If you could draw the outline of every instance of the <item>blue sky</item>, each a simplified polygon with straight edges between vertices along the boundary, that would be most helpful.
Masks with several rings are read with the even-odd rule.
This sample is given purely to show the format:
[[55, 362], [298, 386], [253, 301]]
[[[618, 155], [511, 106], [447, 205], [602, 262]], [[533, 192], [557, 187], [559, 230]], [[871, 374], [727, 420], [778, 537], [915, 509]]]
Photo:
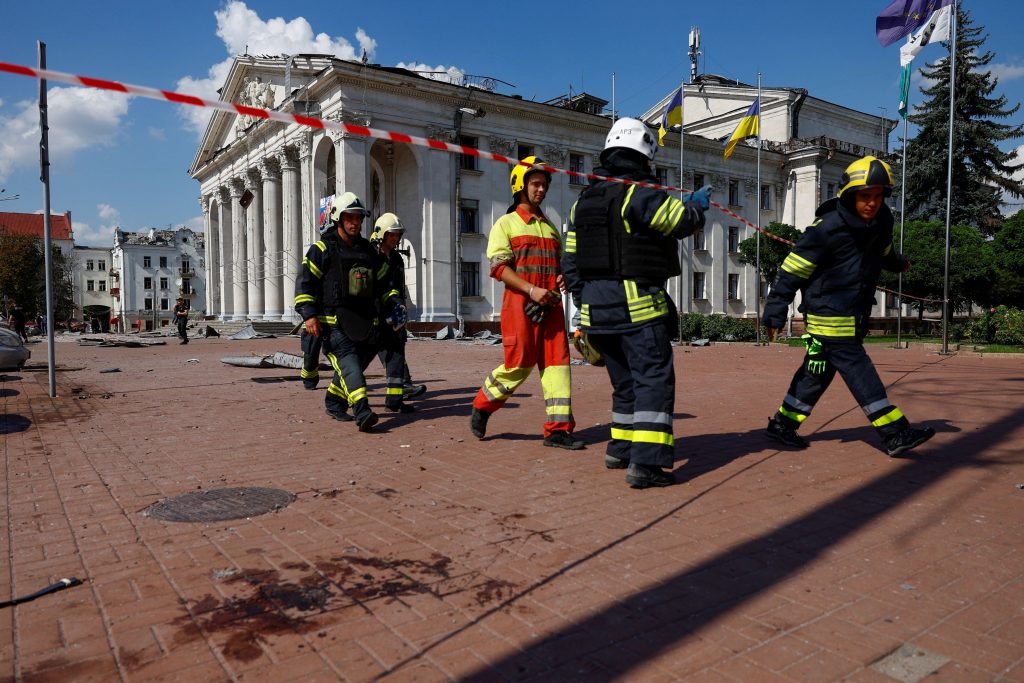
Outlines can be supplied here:
[[[413, 2], [359, 3], [183, 0], [180, 4], [113, 0], [98, 3], [40, 0], [5, 4], [0, 31], [0, 61], [36, 65], [36, 40], [46, 41], [49, 69], [210, 96], [219, 85], [230, 55], [247, 47], [250, 53], [327, 52], [356, 57], [366, 48], [373, 63], [443, 69], [496, 78], [517, 86], [499, 91], [542, 100], [580, 89], [611, 100], [611, 72], [616, 74], [616, 107], [622, 115], [639, 115], [688, 75], [687, 34], [693, 24], [701, 28], [703, 53], [699, 70], [754, 83], [760, 70], [765, 86], [805, 87], [815, 96], [867, 112], [897, 117], [898, 45], [881, 48], [874, 35], [874, 19], [888, 0], [754, 2], [745, 0], [717, 3], [666, 3], [666, 11], [654, 12], [646, 5], [594, 0], [589, 2], [501, 3], [450, 1], [441, 6]], [[197, 183], [186, 175], [201, 134], [196, 109], [53, 84], [50, 91], [52, 210], [71, 210], [78, 244], [110, 246], [115, 224], [127, 230], [183, 225], [201, 228]], [[41, 212], [43, 190], [38, 178], [37, 81], [0, 73], [0, 188], [20, 199], [0, 202], [0, 211]], [[1014, 103], [1024, 100], [1024, 48], [1018, 33], [1024, 22], [1024, 3], [1001, 0], [963, 0], [976, 23], [985, 27], [1001, 94]], [[915, 64], [940, 58], [944, 48], [929, 45]], [[1024, 123], [1024, 112], [1017, 112], [1007, 123]], [[922, 99], [915, 88], [910, 102]]]

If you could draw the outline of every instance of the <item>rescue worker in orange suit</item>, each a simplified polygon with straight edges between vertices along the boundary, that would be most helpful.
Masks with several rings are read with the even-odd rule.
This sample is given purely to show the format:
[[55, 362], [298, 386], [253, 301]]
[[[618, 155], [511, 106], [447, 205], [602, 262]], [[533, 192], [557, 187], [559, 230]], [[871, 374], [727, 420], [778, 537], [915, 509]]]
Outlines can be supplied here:
[[[330, 217], [337, 230], [330, 230], [307, 250], [296, 285], [295, 309], [304, 319], [308, 333], [323, 337], [323, 349], [335, 372], [324, 401], [327, 413], [336, 420], [355, 421], [359, 431], [369, 431], [380, 420], [369, 406], [364, 371], [378, 351], [380, 318], [396, 316], [404, 309], [404, 303], [394, 287], [385, 262], [367, 240], [360, 235], [362, 223], [368, 212], [356, 194], [347, 191], [333, 206]], [[397, 412], [402, 410], [402, 395], [386, 397], [385, 408]], [[400, 374], [403, 360], [398, 354], [387, 374]]]
[[[675, 395], [675, 379], [671, 341], [677, 312], [665, 289], [668, 278], [681, 274], [676, 241], [689, 236], [704, 225], [704, 211], [708, 209], [710, 187], [690, 194], [684, 202], [662, 190], [595, 178], [571, 208], [563, 265], [567, 287], [580, 314], [580, 329], [591, 346], [602, 356], [612, 385], [611, 439], [606, 449], [605, 466], [609, 469], [627, 469], [626, 482], [633, 488], [663, 487], [676, 483], [671, 472], [674, 461], [673, 419]], [[657, 183], [650, 166], [658, 148], [653, 132], [639, 119], [623, 118], [616, 121], [608, 134], [595, 174], [638, 182]]]
[[[381, 326], [381, 343], [378, 357], [387, 370], [393, 354], [398, 353], [402, 355], [403, 361], [402, 374], [393, 376], [389, 373], [386, 380], [388, 395], [399, 394], [406, 400], [420, 396], [427, 390], [424, 384], [416, 385], [412, 381], [405, 351], [408, 334], [406, 326], [406, 320], [403, 318]], [[404, 235], [405, 229], [400, 220], [394, 213], [385, 213], [378, 218], [371, 233], [370, 242], [387, 262], [394, 286], [406, 301], [405, 262], [397, 247]], [[414, 412], [413, 406], [403, 404], [402, 408], [403, 412]]]
[[491, 276], [505, 285], [500, 321], [505, 361], [488, 376], [474, 399], [471, 420], [471, 432], [478, 438], [484, 438], [489, 419], [527, 378], [534, 366], [538, 366], [545, 404], [546, 420], [543, 425], [544, 445], [572, 450], [584, 449], [584, 443], [573, 436], [575, 425], [571, 405], [570, 357], [560, 290], [565, 286], [559, 262], [562, 246], [560, 235], [540, 209], [551, 182], [550, 173], [536, 166], [544, 163], [531, 155], [515, 166], [509, 177], [514, 203], [490, 230], [487, 250]]
[[934, 429], [912, 427], [901, 411], [888, 400], [885, 388], [863, 346], [881, 269], [906, 272], [911, 263], [893, 249], [893, 215], [885, 203], [894, 183], [889, 165], [870, 155], [851, 163], [841, 178], [838, 196], [823, 203], [816, 211], [816, 220], [807, 228], [785, 260], [767, 299], [762, 320], [772, 340], [786, 321], [788, 307], [799, 290], [802, 294], [801, 311], [805, 313], [807, 354], [792, 379], [787, 395], [766, 429], [767, 436], [795, 449], [810, 445], [797, 432], [838, 372], [884, 443], [889, 456], [897, 456], [924, 443], [934, 435]]

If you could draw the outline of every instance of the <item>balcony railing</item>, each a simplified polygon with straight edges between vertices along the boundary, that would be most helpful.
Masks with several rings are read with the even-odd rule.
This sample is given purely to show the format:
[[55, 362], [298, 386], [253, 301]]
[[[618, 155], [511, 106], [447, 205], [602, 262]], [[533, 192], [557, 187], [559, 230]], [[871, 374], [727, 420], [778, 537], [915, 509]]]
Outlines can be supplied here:
[[190, 268], [178, 268], [178, 274], [184, 278], [195, 277], [196, 272], [194, 268], [188, 267]]

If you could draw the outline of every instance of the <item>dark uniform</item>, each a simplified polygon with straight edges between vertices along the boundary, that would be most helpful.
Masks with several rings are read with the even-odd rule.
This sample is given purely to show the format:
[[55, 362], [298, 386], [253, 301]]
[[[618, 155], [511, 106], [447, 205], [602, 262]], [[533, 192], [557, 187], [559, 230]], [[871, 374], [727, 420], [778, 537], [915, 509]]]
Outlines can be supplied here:
[[323, 343], [323, 336], [310, 333], [303, 325], [300, 335], [300, 346], [303, 356], [302, 366], [300, 370], [300, 374], [305, 390], [315, 390], [319, 381], [319, 369]]
[[[350, 406], [359, 429], [369, 429], [378, 419], [369, 406], [363, 372], [377, 353], [382, 312], [402, 303], [398, 291], [394, 288], [387, 264], [365, 238], [356, 236], [352, 246], [347, 246], [335, 231], [330, 231], [308, 249], [296, 286], [295, 309], [306, 320], [316, 315], [326, 330], [323, 334], [323, 349], [335, 372], [325, 398], [326, 411], [335, 419], [352, 420], [347, 411]], [[391, 395], [387, 396], [386, 406], [396, 410], [401, 406], [401, 392], [395, 401]], [[401, 374], [401, 365], [389, 369], [388, 374]]]
[[[412, 380], [406, 359], [405, 350], [408, 333], [404, 325], [397, 330], [391, 325], [385, 322], [382, 326], [378, 357], [387, 371], [386, 392], [389, 397], [409, 398], [407, 387], [412, 387]], [[397, 249], [392, 249], [386, 257], [381, 254], [382, 258], [386, 258], [388, 270], [392, 277], [392, 282], [395, 290], [404, 296], [405, 291], [404, 260]], [[401, 371], [396, 374], [387, 370], [398, 366], [400, 360]], [[404, 410], [411, 412], [412, 407], [408, 406]]]
[[[671, 339], [675, 308], [665, 289], [666, 279], [680, 274], [676, 241], [691, 234], [704, 224], [703, 213], [660, 190], [606, 181], [592, 181], [572, 208], [562, 263], [566, 284], [580, 313], [580, 328], [589, 335], [590, 344], [602, 354], [613, 387], [611, 437], [606, 453], [606, 466], [613, 469], [636, 465], [652, 468], [670, 468], [674, 461], [673, 421], [675, 384]], [[606, 167], [595, 169], [595, 174], [657, 184], [639, 153], [613, 153], [601, 156]], [[639, 482], [643, 485], [667, 485], [671, 478], [656, 484]]]
[[[854, 179], [844, 198], [827, 200], [816, 211], [817, 218], [805, 231], [783, 263], [766, 302], [763, 318], [765, 327], [776, 329], [785, 325], [788, 307], [799, 290], [803, 294], [799, 310], [805, 314], [808, 352], [792, 379], [788, 392], [769, 425], [768, 435], [790, 445], [802, 447], [808, 445], [794, 433], [809, 415], [838, 372], [892, 454], [911, 448], [931, 436], [933, 430], [911, 428], [904, 414], [887, 399], [885, 388], [863, 346], [880, 270], [901, 271], [908, 265], [903, 256], [894, 250], [892, 242], [894, 218], [888, 207], [883, 204], [871, 220], [865, 221], [854, 208], [855, 189], [865, 185], [864, 177], [857, 175], [856, 168], [880, 162], [869, 157], [852, 165]], [[871, 172], [882, 175], [888, 166], [871, 166]], [[906, 438], [901, 442], [893, 440], [902, 433]], [[849, 184], [850, 170], [843, 181]]]
[[[180, 344], [187, 344], [189, 341], [187, 333], [187, 325], [189, 308], [186, 302], [182, 299], [178, 299], [173, 309], [173, 313], [177, 329], [177, 334], [180, 340]], [[100, 328], [96, 331], [102, 331]]]

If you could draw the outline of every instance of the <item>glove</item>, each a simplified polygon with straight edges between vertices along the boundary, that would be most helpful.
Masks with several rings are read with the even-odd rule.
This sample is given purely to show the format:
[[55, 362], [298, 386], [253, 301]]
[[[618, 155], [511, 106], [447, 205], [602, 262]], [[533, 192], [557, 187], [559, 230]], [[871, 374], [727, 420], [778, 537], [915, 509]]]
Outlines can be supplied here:
[[812, 374], [819, 375], [825, 372], [827, 365], [825, 350], [821, 342], [809, 334], [805, 334], [801, 337], [805, 344], [809, 358], [807, 366], [808, 371]]
[[393, 329], [397, 331], [407, 323], [407, 310], [404, 305], [396, 301], [392, 305], [392, 309], [385, 319], [385, 322], [392, 326]]
[[573, 344], [576, 349], [585, 360], [591, 365], [600, 367], [605, 365], [602, 354], [590, 344], [588, 335], [580, 330], [576, 329], [573, 336]]
[[548, 312], [548, 308], [532, 301], [530, 301], [525, 305], [524, 310], [526, 315], [533, 323], [540, 324], [545, 319]]
[[683, 194], [683, 203], [687, 204], [691, 202], [703, 211], [709, 210], [710, 206], [710, 194], [712, 190], [711, 185], [706, 185], [699, 190]]

